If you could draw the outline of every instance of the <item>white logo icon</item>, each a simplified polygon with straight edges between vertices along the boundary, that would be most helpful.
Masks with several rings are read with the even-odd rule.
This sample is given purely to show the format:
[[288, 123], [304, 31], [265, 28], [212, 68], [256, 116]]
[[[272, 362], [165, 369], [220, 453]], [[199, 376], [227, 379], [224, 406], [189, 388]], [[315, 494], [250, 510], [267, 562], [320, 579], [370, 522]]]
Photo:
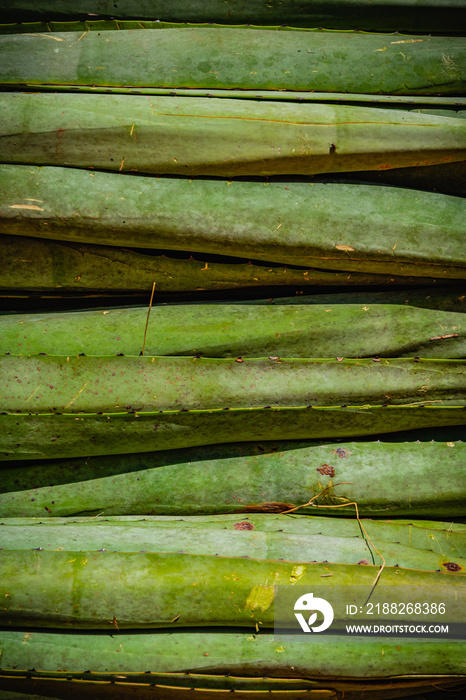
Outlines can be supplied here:
[[[295, 615], [304, 633], [317, 632], [321, 632], [325, 630], [332, 624], [334, 617], [333, 608], [329, 602], [322, 598], [314, 598], [313, 593], [308, 593], [301, 596], [296, 602], [294, 608], [295, 611], [304, 611], [309, 615], [307, 621], [301, 612], [295, 612]], [[317, 611], [320, 611], [324, 617], [323, 623], [318, 626], [313, 626], [317, 619]]]

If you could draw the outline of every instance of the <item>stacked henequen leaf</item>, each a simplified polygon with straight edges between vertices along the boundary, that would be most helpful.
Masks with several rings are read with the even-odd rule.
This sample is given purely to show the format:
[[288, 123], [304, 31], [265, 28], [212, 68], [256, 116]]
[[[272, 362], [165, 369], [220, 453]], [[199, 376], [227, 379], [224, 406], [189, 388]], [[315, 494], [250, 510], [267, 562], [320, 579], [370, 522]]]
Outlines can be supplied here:
[[[383, 596], [388, 586], [398, 589], [400, 604], [408, 605], [411, 588], [422, 586], [431, 603], [441, 607], [444, 600], [454, 601], [441, 620], [454, 627], [464, 605], [465, 530], [441, 522], [400, 523], [345, 520], [267, 515], [234, 519], [228, 518], [183, 520], [138, 518], [60, 520], [6, 519], [1, 524], [1, 592], [6, 601], [0, 614], [5, 625], [23, 628], [20, 650], [17, 631], [1, 631], [3, 674], [8, 676], [6, 687], [29, 689], [32, 681], [46, 690], [52, 680], [60, 696], [74, 687], [98, 692], [115, 690], [114, 681], [125, 681], [120, 694], [143, 691], [148, 681], [160, 688], [170, 680], [171, 692], [182, 694], [193, 687], [203, 690], [327, 690], [325, 697], [362, 697], [368, 686], [377, 688], [377, 697], [404, 696], [406, 689], [458, 681], [460, 641], [419, 639], [395, 640], [401, 655], [396, 667], [390, 639], [354, 637], [349, 645], [342, 636], [318, 636], [320, 650], [332, 647], [339, 655], [324, 663], [312, 647], [285, 639], [272, 639], [274, 584], [290, 589], [296, 584], [316, 590], [325, 578], [328, 593], [342, 585], [358, 600], [373, 589], [373, 578], [381, 561], [385, 564], [377, 592]], [[346, 615], [343, 603], [335, 607], [335, 629], [344, 626]], [[62, 630], [69, 627], [90, 630], [78, 636]], [[120, 629], [154, 630], [144, 634], [120, 633]], [[325, 562], [311, 561], [324, 550], [328, 558]], [[17, 667], [29, 668], [33, 659], [36, 667], [27, 675]], [[375, 607], [373, 620], [384, 621]], [[388, 663], [380, 653], [388, 648]], [[66, 692], [63, 665], [66, 654]], [[95, 628], [109, 633], [96, 635]], [[199, 664], [200, 656], [211, 658]]]
[[[441, 621], [459, 635], [465, 593], [466, 532], [451, 520], [464, 518], [464, 280], [466, 276], [464, 182], [466, 158], [466, 51], [460, 28], [465, 9], [451, 1], [426, 0], [420, 14], [411, 2], [357, 3], [261, 3], [223, 2], [127, 3], [87, 3], [78, 18], [65, 0], [51, 12], [46, 2], [9, 2], [7, 19], [26, 23], [0, 27], [0, 257], [0, 287], [7, 313], [0, 318], [1, 387], [0, 590], [0, 690], [69, 697], [210, 697], [229, 690], [249, 699], [261, 691], [289, 698], [392, 698], [455, 685], [464, 678], [460, 641], [446, 637], [393, 639], [368, 635], [314, 634], [306, 646], [272, 634], [278, 613], [274, 584], [292, 593], [296, 584], [330, 599], [340, 587], [363, 607], [370, 596], [375, 622], [385, 621], [376, 606], [390, 590], [407, 606], [412, 590], [422, 590], [430, 606], [426, 621], [439, 622], [432, 610], [449, 601]], [[334, 604], [334, 631], [341, 632], [349, 618], [343, 598]], [[262, 26], [182, 25], [187, 21], [248, 22]], [[120, 294], [140, 305], [118, 308]], [[354, 29], [410, 32], [406, 34], [362, 33]], [[100, 13], [102, 19], [83, 20], [85, 12]]]

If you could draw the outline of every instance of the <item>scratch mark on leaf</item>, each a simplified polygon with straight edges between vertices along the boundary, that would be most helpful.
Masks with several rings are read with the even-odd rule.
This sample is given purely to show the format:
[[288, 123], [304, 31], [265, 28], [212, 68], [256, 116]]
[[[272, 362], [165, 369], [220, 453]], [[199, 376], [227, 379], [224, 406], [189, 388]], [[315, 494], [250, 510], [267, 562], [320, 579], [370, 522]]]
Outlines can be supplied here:
[[27, 205], [18, 204], [14, 205], [10, 205], [9, 208], [15, 209], [26, 210], [40, 211], [44, 211], [44, 209], [36, 205]]
[[49, 38], [59, 42], [62, 42], [66, 41], [62, 38], [44, 34], [27, 33], [26, 36], [33, 36], [38, 37]]
[[26, 401], [25, 403], [29, 402], [37, 392], [39, 390], [40, 386], [40, 384], [36, 389]]
[[72, 400], [65, 406], [65, 408], [69, 408], [74, 402], [86, 387], [90, 380], [88, 380], [82, 387]]

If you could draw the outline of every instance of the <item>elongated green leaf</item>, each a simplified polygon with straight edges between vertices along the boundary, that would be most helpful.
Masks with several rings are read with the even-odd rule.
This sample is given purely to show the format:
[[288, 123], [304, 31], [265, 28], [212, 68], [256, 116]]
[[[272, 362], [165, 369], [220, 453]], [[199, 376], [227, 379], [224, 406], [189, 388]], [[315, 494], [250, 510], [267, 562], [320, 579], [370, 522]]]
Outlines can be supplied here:
[[[309, 679], [273, 677], [241, 677], [209, 673], [195, 673], [183, 678], [183, 674], [161, 673], [151, 673], [143, 678], [143, 672], [128, 675], [124, 672], [117, 673], [101, 672], [90, 672], [65, 675], [59, 672], [35, 672], [33, 682], [23, 671], [18, 672], [13, 669], [0, 674], [0, 686], [18, 690], [25, 690], [30, 684], [33, 689], [42, 693], [53, 693], [53, 698], [73, 698], [111, 697], [118, 700], [131, 697], [145, 698], [152, 694], [162, 692], [164, 698], [185, 698], [194, 691], [198, 700], [206, 700], [225, 692], [239, 692], [244, 700], [252, 700], [258, 693], [277, 694], [285, 700], [293, 700], [304, 695], [309, 700], [325, 700], [337, 697], [333, 689], [320, 689], [325, 683]], [[44, 696], [32, 695], [19, 695], [0, 690], [0, 700], [44, 700]], [[358, 692], [368, 684], [358, 681], [354, 681], [346, 684]], [[398, 685], [416, 688], [412, 682], [406, 681]], [[379, 692], [383, 692], [384, 682], [380, 681], [377, 685]], [[427, 686], [427, 681], [420, 682], [420, 686]]]
[[[463, 198], [402, 189], [359, 184], [280, 182], [264, 183], [152, 178], [58, 168], [35, 168], [9, 165], [2, 168], [0, 231], [4, 233], [119, 246], [189, 250], [236, 256], [315, 268], [426, 277], [465, 278], [466, 268], [464, 247], [466, 204]], [[458, 125], [464, 120], [451, 120]]]
[[16, 459], [127, 453], [244, 440], [313, 438], [369, 434], [436, 426], [464, 424], [463, 362], [432, 360], [331, 360], [209, 359], [168, 357], [12, 356], [2, 357], [4, 392], [0, 406], [4, 438], [2, 448], [3, 459]]
[[[303, 103], [309, 102], [326, 103], [346, 103], [355, 106], [373, 106], [407, 110], [428, 109], [442, 109], [450, 116], [459, 117], [466, 106], [466, 97], [460, 95], [450, 96], [432, 94], [426, 95], [406, 95], [322, 92], [317, 91], [313, 92], [292, 90], [246, 90], [189, 88], [176, 87], [168, 88], [154, 87], [108, 86], [103, 89], [96, 86], [80, 85], [49, 85], [45, 84], [40, 86], [40, 92], [58, 92], [89, 93], [95, 94], [101, 92], [108, 94], [147, 95], [220, 98]], [[22, 91], [37, 92], [38, 88], [33, 86], [21, 85]], [[0, 25], [0, 34], [3, 26]]]
[[[126, 700], [133, 697], [149, 699], [159, 692], [167, 700], [186, 700], [194, 693], [199, 700], [210, 700], [226, 692], [239, 693], [244, 700], [255, 700], [258, 693], [265, 693], [269, 696], [292, 700], [303, 698], [307, 700], [345, 700], [349, 698], [362, 700], [369, 690], [372, 700], [392, 700], [394, 693], [409, 700], [419, 700], [419, 693], [437, 691], [443, 694], [442, 700], [449, 700], [450, 691], [455, 692], [459, 685], [461, 690], [461, 675], [433, 675], [411, 678], [366, 680], [362, 679], [311, 681], [307, 679], [269, 678], [238, 678], [228, 673], [224, 675], [202, 674], [154, 674], [150, 676], [119, 674], [99, 674], [99, 680], [94, 680], [94, 674], [79, 673], [73, 674], [30, 673], [13, 671], [0, 678], [0, 700], [44, 700], [48, 698], [66, 700], [82, 700], [86, 698], [110, 697], [114, 700]], [[436, 695], [430, 700], [438, 700]]]
[[68, 166], [161, 174], [230, 176], [251, 175], [309, 174], [365, 170], [379, 170], [460, 161], [466, 158], [466, 120], [373, 107], [319, 104], [298, 104], [219, 99], [163, 97], [146, 97], [134, 95], [52, 94], [2, 93], [0, 101], [3, 117], [0, 132], [0, 159], [4, 162]]
[[[273, 611], [274, 585], [290, 586], [296, 583], [311, 589], [319, 586], [331, 591], [343, 585], [357, 585], [361, 596], [369, 596], [378, 567], [370, 565], [309, 562], [305, 555], [297, 561], [283, 562], [226, 556], [215, 553], [204, 555], [181, 553], [100, 552], [86, 551], [2, 551], [0, 559], [0, 592], [4, 601], [0, 614], [1, 624], [31, 627], [67, 627], [111, 629], [117, 624], [119, 628], [173, 627], [175, 617], [179, 626], [244, 626], [254, 629], [257, 622], [261, 622], [264, 628], [273, 626]], [[430, 602], [438, 604], [448, 599], [448, 609], [442, 617], [442, 623], [452, 623], [458, 621], [466, 593], [466, 581], [461, 564], [450, 562], [442, 571], [422, 571], [386, 566], [379, 580], [381, 585], [396, 588], [396, 598], [399, 603], [412, 599], [413, 586], [424, 586]], [[345, 616], [345, 603], [339, 601], [334, 619], [342, 624]], [[383, 613], [375, 609], [371, 623], [384, 618]]]
[[389, 287], [435, 284], [445, 285], [448, 280], [355, 272], [342, 272], [311, 268], [296, 268], [247, 262], [219, 258], [216, 262], [203, 260], [200, 253], [195, 261], [187, 252], [186, 258], [172, 257], [168, 251], [163, 254], [155, 253], [150, 255], [116, 247], [70, 243], [2, 234], [0, 238], [0, 257], [2, 264], [0, 275], [0, 287], [6, 291], [26, 292], [53, 291], [60, 293], [71, 291], [78, 292], [119, 293], [151, 290], [154, 281], [157, 293], [269, 287], [300, 286], [337, 286], [350, 287], [366, 285], [381, 285]]
[[375, 405], [410, 406], [428, 405], [442, 407], [462, 405], [465, 390], [464, 361], [392, 359], [372, 360], [278, 359], [217, 359], [178, 357], [97, 356], [7, 355], [2, 357], [3, 391], [0, 406], [2, 411], [35, 413], [66, 412], [75, 414], [97, 412], [120, 413], [122, 409], [139, 412], [219, 409], [227, 406], [231, 408], [258, 408], [267, 405], [275, 408], [340, 406], [344, 403], [353, 406]]
[[398, 431], [450, 426], [464, 426], [465, 412], [462, 406], [385, 406], [367, 404], [360, 406], [264, 409], [260, 408], [230, 409], [225, 408], [184, 412], [168, 411], [132, 413], [128, 412], [100, 414], [48, 414], [3, 413], [0, 417], [2, 431], [2, 444], [0, 461], [53, 458], [144, 452], [238, 441], [247, 441], [345, 437], [359, 435], [374, 435]]
[[[331, 534], [294, 534], [242, 529], [233, 530], [206, 528], [190, 528], [189, 517], [182, 527], [172, 528], [167, 524], [161, 527], [155, 521], [143, 529], [128, 523], [114, 523], [104, 528], [91, 522], [78, 524], [49, 524], [41, 529], [35, 525], [11, 526], [6, 521], [0, 529], [0, 547], [2, 551], [29, 551], [33, 550], [74, 552], [82, 550], [93, 551], [168, 553], [179, 552], [198, 555], [207, 555], [227, 553], [229, 557], [250, 557], [260, 560], [275, 560], [298, 561], [304, 557], [306, 561], [318, 561], [325, 555], [325, 561], [343, 564], [381, 564], [384, 559], [386, 565], [429, 571], [447, 571], [451, 569], [452, 553], [431, 551], [375, 538], [369, 541], [361, 530], [356, 537], [341, 537]], [[466, 568], [466, 560], [455, 554], [454, 563], [458, 571]], [[459, 536], [464, 542], [466, 538], [464, 534]]]
[[[321, 0], [317, 2], [303, 2], [299, 0], [283, 0], [279, 2], [260, 0], [250, 0], [246, 3], [241, 0], [172, 0], [168, 3], [157, 0], [133, 0], [121, 3], [110, 0], [82, 0], [79, 6], [69, 0], [54, 2], [47, 0], [2, 0], [0, 7], [5, 20], [14, 21], [41, 17], [48, 20], [57, 18], [72, 19], [83, 16], [91, 19], [85, 24], [94, 25], [92, 18], [97, 15], [105, 17], [170, 20], [180, 22], [220, 22], [228, 24], [242, 23], [291, 25], [305, 27], [322, 26], [332, 28], [402, 30], [451, 33], [461, 32], [464, 25], [464, 8], [461, 0], [381, 0]], [[120, 26], [126, 26], [131, 22], [122, 22]]]
[[400, 303], [383, 303], [333, 303], [326, 298], [320, 305], [318, 296], [313, 298], [314, 303], [293, 305], [277, 303], [273, 305], [237, 304], [193, 304], [152, 307], [147, 327], [148, 307], [103, 309], [68, 313], [24, 314], [0, 316], [0, 352], [66, 355], [83, 352], [87, 355], [107, 355], [120, 353], [135, 355], [142, 351], [143, 344], [148, 355], [200, 355], [209, 357], [278, 355], [288, 357], [365, 357], [384, 356], [389, 357], [414, 356], [448, 358], [466, 357], [465, 313], [409, 306], [406, 302]]
[[[73, 528], [86, 530], [91, 525], [101, 531], [104, 538], [106, 527], [123, 530], [127, 527], [139, 530], [144, 538], [144, 530], [150, 530], [154, 527], [171, 529], [180, 528], [218, 530], [256, 530], [260, 532], [280, 532], [297, 535], [317, 535], [354, 538], [362, 536], [361, 523], [368, 537], [432, 552], [441, 553], [443, 555], [464, 557], [466, 553], [465, 540], [466, 526], [460, 523], [424, 520], [405, 520], [398, 518], [391, 520], [360, 518], [359, 522], [354, 518], [300, 515], [296, 512], [292, 514], [250, 513], [241, 516], [230, 514], [199, 516], [155, 516], [146, 514], [139, 516], [114, 516], [106, 514], [101, 516], [56, 517], [50, 516], [44, 520], [41, 513], [38, 517], [8, 517], [0, 519], [0, 523], [15, 528], [36, 528], [46, 540], [49, 525], [53, 527], [73, 524]], [[8, 480], [8, 472], [2, 464], [2, 484]], [[41, 472], [45, 477], [47, 470], [47, 463], [41, 462]], [[15, 474], [20, 475], [20, 467]], [[192, 455], [196, 450], [190, 450]]]
[[9, 86], [51, 84], [116, 86], [120, 85], [225, 89], [262, 89], [387, 94], [462, 94], [466, 84], [466, 54], [463, 39], [452, 37], [368, 34], [355, 32], [316, 32], [249, 30], [208, 26], [160, 29], [108, 31], [104, 32], [56, 32], [0, 35], [0, 84]]
[[[393, 684], [404, 675], [410, 678], [417, 676], [417, 684], [430, 675], [463, 675], [464, 644], [459, 640], [390, 638], [330, 635], [323, 633], [314, 636], [302, 644], [284, 640], [277, 641], [265, 630], [259, 634], [219, 631], [168, 632], [105, 634], [30, 631], [26, 640], [24, 631], [5, 630], [0, 632], [3, 670], [13, 672], [13, 667], [36, 670], [37, 676], [49, 674], [59, 678], [63, 668], [74, 678], [88, 677], [82, 671], [88, 669], [104, 680], [111, 674], [131, 673], [126, 682], [163, 682], [184, 687], [213, 687], [216, 674], [231, 674], [232, 679], [223, 677], [224, 688], [237, 683], [242, 688], [252, 687], [259, 682], [258, 676], [287, 679], [291, 688], [290, 668], [294, 667], [294, 682], [310, 684], [310, 679], [316, 680], [325, 688], [325, 680], [343, 678], [390, 678]], [[169, 678], [160, 678], [159, 674], [171, 674]], [[115, 686], [124, 679], [114, 678]]]
[[461, 283], [435, 288], [433, 285], [414, 289], [397, 289], [378, 291], [372, 289], [331, 291], [323, 292], [316, 294], [302, 294], [285, 297], [275, 297], [232, 300], [221, 302], [214, 300], [208, 300], [203, 303], [216, 305], [218, 303], [239, 305], [243, 306], [250, 305], [282, 306], [287, 305], [329, 305], [354, 304], [401, 305], [425, 309], [449, 311], [462, 313], [465, 309], [466, 299], [463, 295], [464, 288]]
[[[320, 522], [322, 513], [343, 517], [354, 517], [355, 506], [325, 508], [357, 502], [359, 513], [366, 516], [451, 518], [465, 516], [463, 470], [465, 445], [457, 440], [445, 442], [390, 442], [383, 439], [378, 441], [320, 444], [291, 442], [235, 445], [105, 457], [91, 457], [23, 463], [3, 463], [1, 474], [0, 517], [31, 516], [47, 519], [51, 516], [153, 514], [186, 516], [211, 513], [240, 513], [245, 517], [254, 512], [278, 512], [306, 504], [312, 497], [314, 506], [297, 511], [312, 514]], [[272, 521], [274, 529], [294, 533], [309, 532], [301, 518], [297, 524], [303, 528], [295, 531], [292, 518], [283, 516], [283, 521]], [[424, 533], [423, 539], [436, 553], [447, 553], [446, 544]], [[415, 547], [421, 546], [414, 536], [407, 541], [397, 529], [395, 541]], [[340, 536], [339, 523], [325, 531]], [[392, 539], [384, 532], [376, 532], [381, 539]], [[324, 532], [320, 523], [312, 532]]]

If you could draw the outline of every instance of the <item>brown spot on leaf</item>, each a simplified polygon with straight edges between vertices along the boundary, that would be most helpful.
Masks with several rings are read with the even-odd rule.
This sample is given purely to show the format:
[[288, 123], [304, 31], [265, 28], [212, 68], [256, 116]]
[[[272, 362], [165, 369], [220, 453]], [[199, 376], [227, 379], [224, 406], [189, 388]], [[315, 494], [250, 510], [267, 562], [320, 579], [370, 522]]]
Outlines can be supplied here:
[[252, 530], [254, 529], [254, 525], [248, 521], [241, 521], [234, 524], [234, 529], [237, 530]]
[[327, 475], [331, 477], [335, 477], [335, 471], [332, 465], [324, 464], [320, 467], [315, 468], [319, 473], [323, 475]]
[[369, 565], [369, 561], [367, 559], [363, 559], [358, 562], [358, 565]]
[[337, 455], [341, 458], [346, 458], [351, 453], [343, 448], [341, 448], [339, 447], [332, 451], [332, 453]]
[[462, 571], [463, 567], [460, 566], [460, 565], [453, 562], [448, 562], [443, 564], [443, 565], [447, 570], [448, 571], [453, 572], [457, 572]]

